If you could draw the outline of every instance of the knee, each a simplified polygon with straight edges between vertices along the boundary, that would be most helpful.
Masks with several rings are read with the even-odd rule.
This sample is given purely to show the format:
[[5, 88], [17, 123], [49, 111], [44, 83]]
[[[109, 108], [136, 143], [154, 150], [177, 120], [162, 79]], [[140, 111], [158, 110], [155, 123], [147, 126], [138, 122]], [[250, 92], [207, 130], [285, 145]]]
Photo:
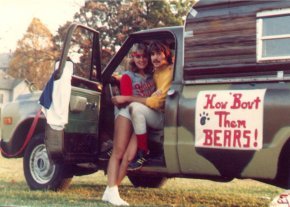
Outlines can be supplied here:
[[145, 111], [143, 109], [144, 105], [140, 103], [134, 102], [130, 104], [129, 103], [128, 110], [129, 108], [129, 113], [131, 117], [132, 121], [137, 121], [139, 122], [145, 119]]
[[130, 115], [137, 114], [140, 112], [140, 107], [137, 107], [141, 104], [134, 102], [132, 104], [131, 102], [128, 106], [129, 111]]

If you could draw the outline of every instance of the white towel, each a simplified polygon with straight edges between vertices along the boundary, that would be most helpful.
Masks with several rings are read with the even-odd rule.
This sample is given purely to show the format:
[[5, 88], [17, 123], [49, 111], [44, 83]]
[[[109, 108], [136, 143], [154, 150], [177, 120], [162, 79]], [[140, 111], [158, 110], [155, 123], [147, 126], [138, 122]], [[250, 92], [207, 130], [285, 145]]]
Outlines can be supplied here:
[[[54, 81], [52, 97], [52, 101], [51, 105], [49, 109], [42, 107], [42, 111], [46, 117], [47, 121], [47, 122], [51, 127], [52, 128], [56, 130], [60, 130], [64, 129], [65, 124], [69, 123], [68, 122], [69, 104], [71, 92], [71, 79], [73, 72], [73, 63], [67, 61], [64, 68], [63, 73], [60, 79]], [[57, 69], [58, 65], [56, 65]]]

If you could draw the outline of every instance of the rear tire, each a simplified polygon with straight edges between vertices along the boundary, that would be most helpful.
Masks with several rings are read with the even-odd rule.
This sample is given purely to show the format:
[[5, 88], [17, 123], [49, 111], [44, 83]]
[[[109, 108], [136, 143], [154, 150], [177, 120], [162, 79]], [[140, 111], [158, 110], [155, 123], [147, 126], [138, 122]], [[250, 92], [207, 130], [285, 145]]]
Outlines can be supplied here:
[[141, 175], [143, 176], [128, 175], [128, 177], [130, 181], [134, 186], [135, 187], [142, 187], [153, 188], [157, 188], [161, 187], [165, 183], [167, 179], [166, 177], [155, 176], [151, 176]]
[[52, 190], [56, 191], [59, 190], [63, 190], [68, 187], [72, 179], [72, 175], [68, 175], [66, 170], [66, 166], [61, 164], [54, 164], [49, 160], [48, 156], [44, 142], [44, 133], [42, 133], [34, 136], [29, 143], [26, 149], [24, 154], [23, 165], [25, 178], [27, 183], [31, 190]]

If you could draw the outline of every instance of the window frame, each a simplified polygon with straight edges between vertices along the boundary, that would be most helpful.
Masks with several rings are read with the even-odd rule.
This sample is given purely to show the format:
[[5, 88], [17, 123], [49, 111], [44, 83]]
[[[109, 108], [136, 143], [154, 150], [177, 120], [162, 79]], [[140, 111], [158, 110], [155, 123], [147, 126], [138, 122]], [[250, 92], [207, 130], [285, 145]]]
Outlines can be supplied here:
[[268, 61], [281, 60], [290, 59], [290, 53], [289, 51], [289, 55], [284, 56], [266, 57], [262, 57], [263, 49], [263, 41], [266, 40], [272, 40], [289, 38], [290, 40], [290, 33], [285, 35], [286, 34], [280, 35], [274, 35], [264, 36], [264, 38], [262, 34], [263, 28], [263, 18], [279, 16], [284, 16], [289, 15], [290, 17], [290, 8], [284, 8], [286, 9], [282, 9], [266, 11], [258, 12], [256, 15], [256, 24], [257, 30], [256, 35], [257, 41], [256, 54], [257, 62]]

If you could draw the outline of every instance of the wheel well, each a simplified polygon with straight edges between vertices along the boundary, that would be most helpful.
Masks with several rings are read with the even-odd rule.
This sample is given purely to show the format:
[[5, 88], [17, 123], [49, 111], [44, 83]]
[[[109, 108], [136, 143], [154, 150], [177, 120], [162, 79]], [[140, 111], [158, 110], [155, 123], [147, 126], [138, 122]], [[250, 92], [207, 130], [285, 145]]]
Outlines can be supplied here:
[[[22, 122], [17, 128], [13, 135], [13, 136], [8, 146], [11, 146], [11, 149], [8, 151], [12, 154], [13, 154], [19, 151], [23, 145], [25, 141], [27, 135], [29, 131], [33, 121], [33, 117], [31, 117]], [[45, 128], [45, 124], [46, 122], [44, 118], [40, 118], [36, 126], [34, 133], [33, 133], [31, 138], [35, 135], [39, 133], [44, 132]], [[19, 153], [16, 157], [23, 157], [25, 149], [23, 151]]]
[[290, 139], [289, 137], [286, 143], [283, 147], [280, 154], [279, 159], [278, 170], [277, 174], [276, 179], [281, 186], [282, 187], [284, 187], [289, 188], [289, 184], [288, 181], [290, 174], [290, 153]]

